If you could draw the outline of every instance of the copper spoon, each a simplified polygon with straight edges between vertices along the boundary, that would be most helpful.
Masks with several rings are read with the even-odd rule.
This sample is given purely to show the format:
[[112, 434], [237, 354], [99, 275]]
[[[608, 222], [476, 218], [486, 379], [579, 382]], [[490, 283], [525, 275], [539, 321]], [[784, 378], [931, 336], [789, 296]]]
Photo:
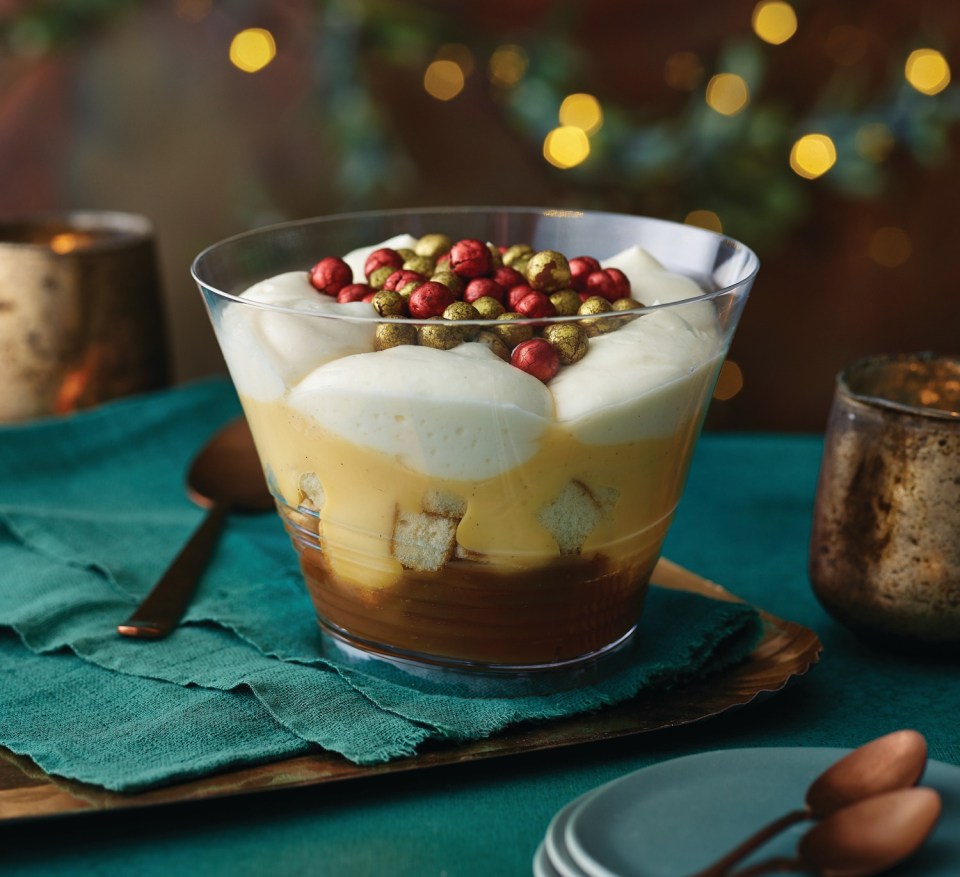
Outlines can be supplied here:
[[172, 632], [182, 617], [213, 551], [227, 516], [232, 511], [265, 511], [274, 507], [246, 420], [241, 418], [231, 422], [212, 437], [192, 461], [187, 478], [187, 493], [193, 501], [208, 510], [204, 520], [145, 599], [125, 623], [118, 625], [117, 632], [123, 636], [148, 639], [160, 639]]
[[693, 877], [723, 877], [731, 866], [745, 857], [771, 838], [796, 823], [811, 819], [822, 819], [858, 801], [883, 793], [916, 785], [923, 773], [928, 755], [925, 737], [913, 730], [900, 730], [868, 742], [849, 753], [824, 771], [808, 788], [805, 798], [806, 807], [788, 813], [763, 828], [707, 868], [696, 873]]
[[812, 871], [825, 877], [871, 877], [886, 871], [914, 854], [933, 830], [940, 816], [942, 807], [940, 795], [931, 788], [908, 788], [888, 792], [865, 799], [837, 811], [808, 830], [798, 844], [796, 858], [772, 858], [736, 873], [731, 877], [754, 877], [758, 875], [790, 871]]

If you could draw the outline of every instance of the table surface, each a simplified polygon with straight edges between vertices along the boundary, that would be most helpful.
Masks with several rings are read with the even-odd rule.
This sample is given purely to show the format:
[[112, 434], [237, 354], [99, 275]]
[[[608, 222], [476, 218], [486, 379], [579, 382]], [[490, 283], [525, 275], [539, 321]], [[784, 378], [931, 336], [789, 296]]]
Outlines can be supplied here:
[[0, 826], [0, 872], [20, 875], [135, 874], [270, 875], [303, 874], [372, 875], [530, 875], [533, 855], [552, 816], [570, 800], [605, 782], [662, 761], [708, 750], [780, 746], [854, 746], [897, 728], [914, 727], [926, 736], [931, 758], [960, 765], [958, 662], [887, 653], [861, 642], [822, 611], [808, 585], [806, 553], [822, 443], [820, 437], [709, 434], [702, 438], [665, 555], [768, 611], [813, 629], [825, 644], [820, 664], [788, 690], [738, 711], [686, 727], [610, 741], [417, 772], [141, 811], [89, 814]]

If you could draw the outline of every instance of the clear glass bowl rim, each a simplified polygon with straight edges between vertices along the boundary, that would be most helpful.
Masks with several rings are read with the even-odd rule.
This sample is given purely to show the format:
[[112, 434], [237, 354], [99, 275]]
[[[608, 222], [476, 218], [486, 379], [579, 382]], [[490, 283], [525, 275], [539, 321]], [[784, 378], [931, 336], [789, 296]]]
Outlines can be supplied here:
[[[508, 206], [444, 207], [440, 206], [350, 212], [306, 218], [268, 225], [236, 234], [208, 246], [197, 255], [191, 265], [191, 276], [200, 288], [226, 300], [263, 310], [309, 318], [315, 318], [355, 323], [382, 323], [387, 319], [377, 314], [364, 316], [352, 314], [323, 313], [255, 301], [220, 290], [201, 277], [200, 265], [206, 257], [218, 249], [270, 233], [306, 226], [369, 220], [421, 216], [425, 214], [448, 214], [493, 213], [555, 217], [575, 217], [635, 219], [649, 223], [683, 229], [685, 234], [698, 234], [726, 244], [742, 252], [746, 258], [744, 275], [731, 284], [689, 298], [629, 310], [604, 312], [586, 319], [631, 319], [642, 314], [721, 298], [742, 289], [749, 290], [760, 267], [760, 260], [752, 249], [736, 239], [707, 229], [649, 216], [602, 211], [561, 208]], [[512, 320], [517, 325], [583, 321], [585, 316], [579, 314], [569, 316], [529, 317]], [[457, 320], [459, 326], [502, 326], [504, 322], [495, 319]], [[414, 325], [435, 324], [436, 320], [404, 318], [404, 323]]]

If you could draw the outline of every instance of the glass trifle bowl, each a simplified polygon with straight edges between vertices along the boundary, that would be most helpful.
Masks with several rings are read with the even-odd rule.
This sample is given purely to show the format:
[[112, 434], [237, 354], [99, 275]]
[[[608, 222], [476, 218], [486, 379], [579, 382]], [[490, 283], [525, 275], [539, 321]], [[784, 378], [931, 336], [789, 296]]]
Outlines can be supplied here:
[[360, 656], [377, 656], [399, 665], [486, 674], [521, 674], [585, 667], [619, 651], [634, 636], [650, 578], [677, 504], [716, 378], [760, 263], [749, 248], [717, 233], [655, 219], [596, 212], [518, 208], [394, 210], [319, 218], [256, 230], [213, 245], [198, 256], [192, 267], [327, 642]]

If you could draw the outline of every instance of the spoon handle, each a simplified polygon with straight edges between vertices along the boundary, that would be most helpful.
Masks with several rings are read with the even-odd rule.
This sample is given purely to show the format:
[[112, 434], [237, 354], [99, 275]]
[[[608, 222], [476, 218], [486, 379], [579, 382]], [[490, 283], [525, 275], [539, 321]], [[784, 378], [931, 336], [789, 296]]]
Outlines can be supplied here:
[[199, 579], [207, 564], [215, 546], [229, 510], [226, 504], [214, 503], [208, 510], [203, 521], [154, 587], [126, 622], [117, 626], [117, 633], [127, 637], [154, 640], [164, 638], [174, 630], [182, 617], [192, 597]]
[[690, 877], [725, 877], [730, 867], [748, 855], [770, 839], [794, 824], [810, 818], [810, 811], [806, 809], [800, 809], [788, 813], [760, 829], [711, 865]]

